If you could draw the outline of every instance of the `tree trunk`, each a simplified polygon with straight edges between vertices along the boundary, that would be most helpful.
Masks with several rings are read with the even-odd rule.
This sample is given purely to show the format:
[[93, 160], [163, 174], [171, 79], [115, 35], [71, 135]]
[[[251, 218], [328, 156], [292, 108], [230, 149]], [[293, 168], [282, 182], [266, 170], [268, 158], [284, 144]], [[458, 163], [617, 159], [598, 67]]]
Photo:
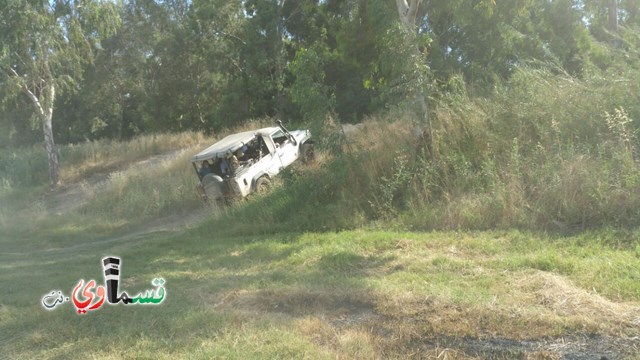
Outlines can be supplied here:
[[411, 32], [415, 31], [415, 22], [419, 3], [422, 2], [419, 0], [396, 0], [396, 3], [400, 18], [404, 28], [406, 31]]
[[609, 30], [615, 33], [619, 32], [618, 31], [618, 7], [617, 0], [609, 0], [608, 10]]
[[53, 105], [55, 100], [55, 85], [51, 83], [48, 87], [49, 93], [45, 99], [45, 108], [42, 114], [43, 128], [45, 144], [48, 160], [50, 184], [52, 190], [58, 185], [58, 178], [59, 166], [56, 148], [53, 135], [52, 126]]
[[[27, 86], [23, 86], [22, 89], [32, 102], [37, 114], [37, 117], [42, 121], [45, 145], [48, 159], [50, 184], [52, 191], [58, 185], [58, 160], [57, 153], [53, 136], [52, 125], [53, 106], [55, 101], [55, 86], [53, 79], [49, 79], [49, 85], [45, 85], [43, 91], [37, 96], [38, 92], [30, 90]], [[13, 70], [10, 71], [16, 76], [19, 75]]]
[[283, 10], [286, 0], [281, 0], [276, 3], [277, 8], [276, 15], [276, 43], [274, 44], [275, 52], [275, 69], [276, 101], [275, 108], [276, 106], [276, 119], [282, 119], [283, 115], [282, 103], [284, 83], [283, 75], [284, 71], [284, 55], [283, 37], [284, 31]]
[[[420, 90], [415, 94], [417, 102], [420, 108], [420, 116], [424, 121], [425, 128], [421, 129], [420, 142], [426, 149], [431, 160], [435, 162], [435, 154], [433, 150], [433, 130], [428, 110], [427, 97], [424, 90]], [[421, 0], [396, 0], [397, 9], [404, 29], [408, 37], [413, 38], [417, 35], [416, 18], [417, 18], [418, 8]], [[414, 51], [418, 59], [422, 56], [418, 44], [414, 44]]]
[[52, 190], [57, 186], [58, 182], [58, 176], [59, 166], [56, 148], [53, 136], [52, 127], [52, 118], [51, 114], [47, 114], [45, 119], [43, 119], [43, 127], [45, 146], [48, 158], [50, 185]]
[[618, 0], [609, 0], [608, 7], [608, 27], [612, 34], [612, 40], [614, 47], [619, 48], [620, 46], [620, 39], [618, 35]]

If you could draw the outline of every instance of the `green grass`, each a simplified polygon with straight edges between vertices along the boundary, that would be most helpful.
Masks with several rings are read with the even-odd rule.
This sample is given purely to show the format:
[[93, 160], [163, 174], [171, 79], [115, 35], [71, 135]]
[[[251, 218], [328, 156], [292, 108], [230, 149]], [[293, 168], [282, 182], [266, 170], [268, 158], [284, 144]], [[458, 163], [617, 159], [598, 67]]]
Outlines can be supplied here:
[[[205, 225], [188, 231], [104, 238], [76, 233], [64, 241], [67, 246], [56, 250], [42, 250], [41, 243], [52, 241], [45, 232], [28, 239], [0, 234], [11, 253], [0, 254], [0, 286], [6, 291], [0, 303], [0, 326], [2, 353], [15, 358], [149, 357], [172, 358], [321, 358], [404, 357], [419, 350], [414, 341], [448, 336], [481, 338], [489, 335], [512, 339], [539, 339], [579, 334], [599, 334], [605, 336], [633, 336], [639, 334], [633, 318], [640, 306], [640, 265], [635, 247], [611, 245], [610, 239], [620, 235], [607, 231], [571, 237], [551, 237], [519, 232], [439, 233], [403, 233], [360, 230], [334, 233], [289, 233], [267, 236], [218, 236]], [[39, 305], [43, 295], [56, 288], [68, 293], [80, 278], [101, 280], [101, 257], [109, 254], [121, 256], [123, 287], [131, 293], [148, 288], [151, 279], [162, 275], [167, 281], [167, 298], [161, 306], [107, 306], [80, 317], [68, 303], [53, 311], [46, 311]], [[626, 234], [637, 242], [638, 233]]]

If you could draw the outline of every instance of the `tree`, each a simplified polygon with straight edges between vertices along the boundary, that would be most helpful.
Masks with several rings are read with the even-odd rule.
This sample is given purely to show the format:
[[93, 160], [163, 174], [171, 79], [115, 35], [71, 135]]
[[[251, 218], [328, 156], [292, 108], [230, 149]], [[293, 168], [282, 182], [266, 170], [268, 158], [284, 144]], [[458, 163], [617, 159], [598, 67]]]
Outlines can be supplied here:
[[412, 90], [420, 107], [421, 117], [424, 121], [426, 128], [422, 132], [426, 141], [425, 143], [428, 152], [434, 161], [433, 142], [433, 130], [428, 111], [426, 91], [426, 70], [428, 67], [425, 55], [421, 51], [418, 41], [418, 22], [422, 19], [418, 16], [420, 8], [421, 0], [396, 0], [396, 4], [398, 12], [405, 34], [405, 40], [409, 45], [413, 47], [413, 71], [416, 76], [412, 76], [415, 84]]
[[[156, 107], [149, 103], [150, 86], [147, 77], [150, 55], [157, 40], [163, 38], [159, 29], [168, 29], [165, 13], [153, 2], [140, 2], [126, 1], [118, 8], [121, 24], [116, 34], [102, 40], [100, 44], [100, 50], [95, 53], [92, 63], [88, 63], [83, 67], [82, 80], [76, 82], [76, 87], [81, 90], [59, 96], [56, 104], [54, 121], [56, 125], [55, 133], [56, 143], [98, 139], [103, 137], [127, 139], [144, 130], [149, 129], [145, 125], [152, 116], [147, 109]], [[162, 119], [154, 118], [154, 123], [162, 123]]]
[[618, 5], [617, 0], [609, 0], [608, 7], [608, 29], [615, 34], [616, 33], [618, 32]]
[[290, 95], [294, 103], [299, 106], [302, 114], [307, 120], [317, 123], [323, 119], [334, 107], [335, 98], [330, 87], [325, 85], [324, 60], [320, 54], [327, 51], [320, 48], [320, 42], [319, 45], [311, 49], [303, 48], [299, 49], [294, 60], [290, 64], [289, 68], [295, 80], [289, 88]]
[[[335, 88], [336, 102], [335, 112], [342, 120], [352, 122], [385, 107], [390, 103], [394, 103], [406, 95], [390, 90], [389, 81], [393, 81], [405, 75], [406, 61], [397, 61], [402, 58], [403, 48], [398, 49], [396, 35], [402, 36], [399, 32], [397, 17], [394, 13], [396, 5], [387, 0], [360, 0], [356, 1], [330, 4], [327, 5], [327, 38], [329, 46], [333, 48], [331, 56], [327, 58], [326, 72], [328, 84]], [[388, 42], [393, 37], [393, 44]]]
[[[241, 56], [245, 65], [246, 88], [249, 93], [251, 104], [250, 115], [255, 116], [275, 116], [279, 118], [284, 116], [285, 96], [286, 64], [291, 58], [287, 44], [290, 40], [286, 35], [286, 25], [285, 10], [295, 3], [284, 0], [249, 0], [244, 2], [245, 9], [248, 19], [245, 29], [245, 38], [247, 45], [243, 49]], [[295, 16], [295, 9], [288, 15]]]
[[625, 15], [623, 22], [625, 26], [634, 25], [638, 25], [638, 20], [640, 20], [639, 14], [640, 12], [640, 0], [622, 0], [620, 3], [620, 7]]
[[91, 61], [96, 50], [100, 48], [101, 37], [110, 35], [117, 28], [119, 21], [114, 3], [91, 0], [9, 0], [2, 3], [0, 10], [0, 68], [7, 78], [3, 82], [6, 97], [26, 96], [34, 109], [34, 116], [42, 126], [46, 151], [48, 159], [50, 185], [53, 190], [58, 183], [58, 160], [52, 126], [52, 122], [56, 97], [61, 91], [72, 90], [82, 75], [83, 65]]

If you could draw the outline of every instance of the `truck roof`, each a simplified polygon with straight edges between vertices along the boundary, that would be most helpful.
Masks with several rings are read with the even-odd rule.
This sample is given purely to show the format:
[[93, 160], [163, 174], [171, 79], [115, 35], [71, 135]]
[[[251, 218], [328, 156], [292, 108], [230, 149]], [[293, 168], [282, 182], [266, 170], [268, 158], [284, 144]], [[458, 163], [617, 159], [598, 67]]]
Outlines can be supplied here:
[[229, 135], [207, 148], [192, 157], [190, 162], [195, 162], [207, 160], [215, 158], [226, 158], [252, 140], [253, 140], [256, 135], [261, 134], [270, 134], [278, 130], [278, 127], [268, 127]]

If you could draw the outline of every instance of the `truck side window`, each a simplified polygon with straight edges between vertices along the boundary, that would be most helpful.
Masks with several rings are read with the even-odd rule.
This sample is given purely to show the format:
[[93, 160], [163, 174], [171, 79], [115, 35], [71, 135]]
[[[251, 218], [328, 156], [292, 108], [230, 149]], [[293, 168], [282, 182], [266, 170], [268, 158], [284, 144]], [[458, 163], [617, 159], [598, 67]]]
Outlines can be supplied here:
[[274, 143], [281, 146], [288, 138], [281, 130], [279, 130], [273, 134], [272, 137]]

